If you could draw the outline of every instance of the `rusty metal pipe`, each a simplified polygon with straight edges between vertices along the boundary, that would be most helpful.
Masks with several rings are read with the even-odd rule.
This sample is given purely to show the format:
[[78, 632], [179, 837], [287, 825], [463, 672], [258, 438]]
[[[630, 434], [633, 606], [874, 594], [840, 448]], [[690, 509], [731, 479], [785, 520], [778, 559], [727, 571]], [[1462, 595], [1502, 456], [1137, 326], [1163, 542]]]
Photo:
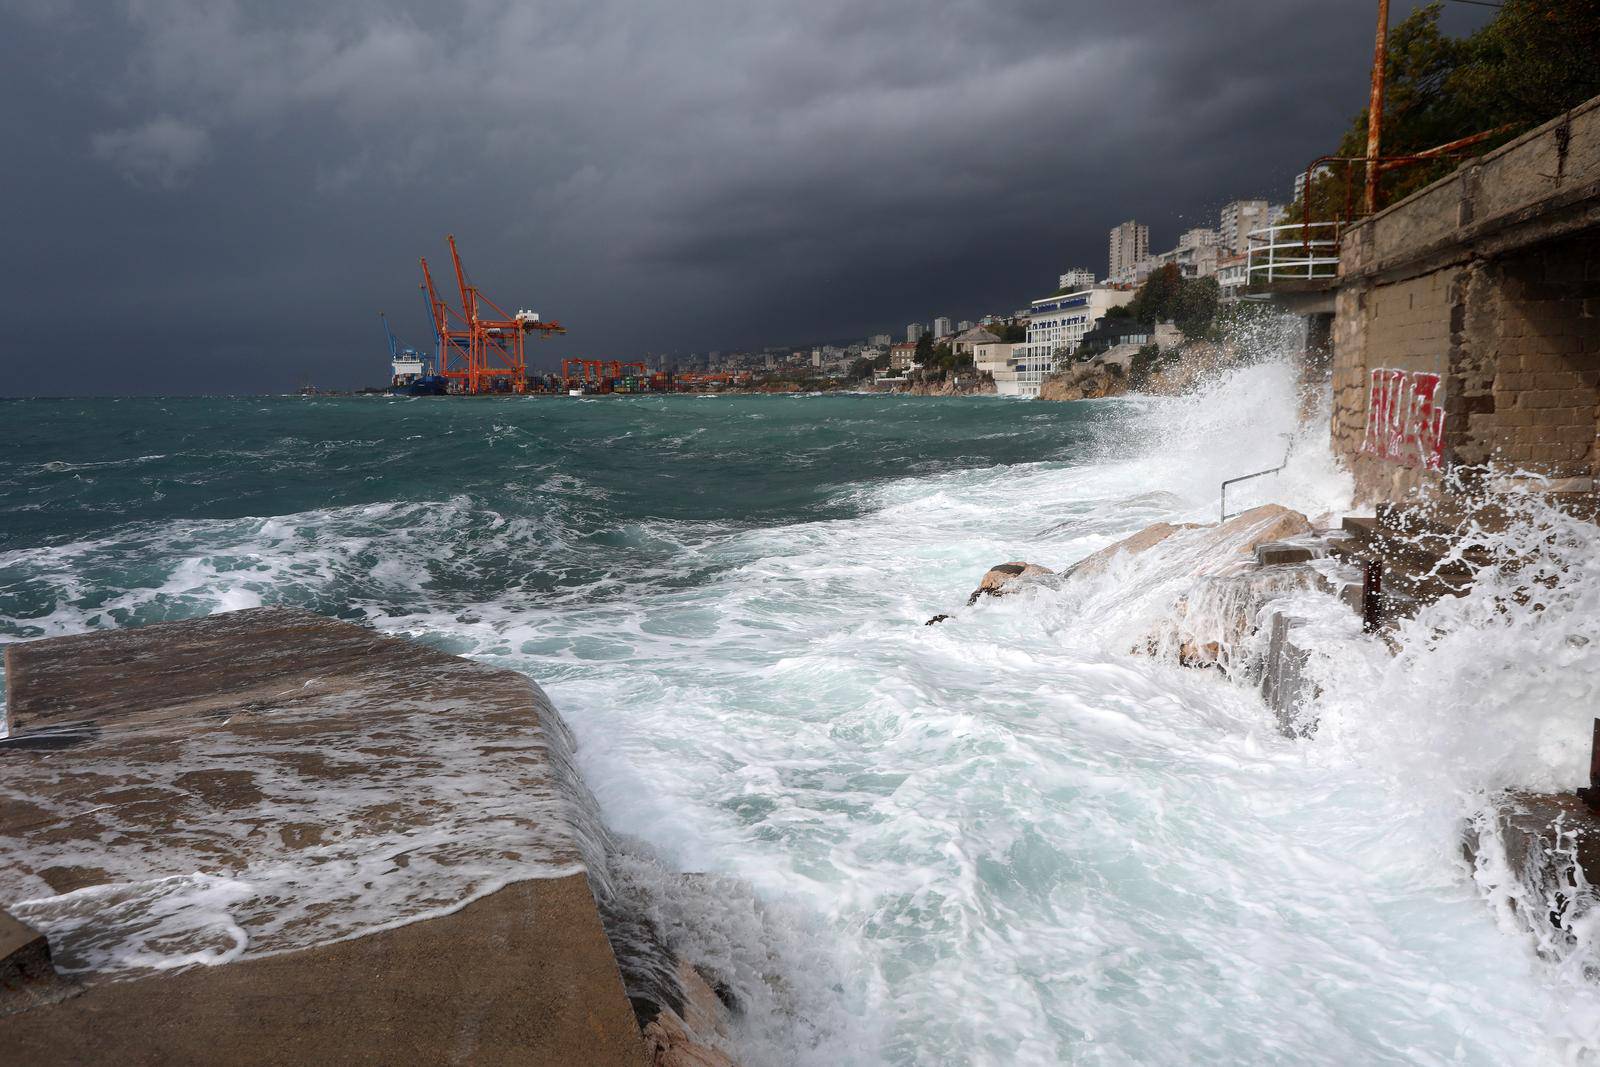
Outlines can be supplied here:
[[1376, 213], [1379, 196], [1379, 163], [1386, 69], [1387, 35], [1389, 12], [1389, 0], [1379, 0], [1369, 108], [1366, 155], [1368, 160], [1366, 176], [1365, 200], [1366, 214]]

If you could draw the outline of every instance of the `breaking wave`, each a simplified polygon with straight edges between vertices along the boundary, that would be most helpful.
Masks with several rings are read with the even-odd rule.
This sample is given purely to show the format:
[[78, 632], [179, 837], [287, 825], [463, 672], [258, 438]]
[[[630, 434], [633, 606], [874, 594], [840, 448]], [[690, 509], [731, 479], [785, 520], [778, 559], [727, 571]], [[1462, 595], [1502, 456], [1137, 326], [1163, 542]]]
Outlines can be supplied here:
[[[0, 538], [0, 633], [19, 639], [262, 604], [294, 602], [534, 676], [573, 728], [580, 769], [624, 847], [612, 876], [671, 942], [727, 979], [743, 1007], [732, 1041], [746, 1063], [1322, 1062], [1491, 1064], [1581, 1061], [1600, 1033], [1593, 991], [1545, 958], [1481, 894], [1459, 848], [1461, 823], [1497, 788], [1572, 785], [1596, 687], [1593, 546], [1552, 541], [1572, 571], [1542, 612], [1506, 611], [1507, 589], [1440, 604], [1407, 626], [1397, 658], [1381, 652], [1323, 597], [1298, 605], [1321, 622], [1313, 659], [1322, 687], [1315, 741], [1286, 740], [1253, 689], [1132, 650], [1170, 613], [1198, 566], [1180, 538], [1089, 577], [961, 607], [989, 566], [1018, 558], [1059, 569], [1153, 522], [1215, 522], [1221, 480], [1284, 464], [1282, 472], [1242, 485], [1229, 510], [1271, 500], [1319, 517], [1348, 507], [1350, 488], [1285, 364], [1243, 367], [1192, 396], [1061, 405], [835, 396], [565, 403], [540, 401], [278, 408], [241, 464], [270, 489], [229, 497], [245, 477], [187, 460], [180, 440], [113, 490], [91, 469], [13, 474], [7, 494], [46, 500], [24, 534]], [[491, 473], [462, 475], [460, 447], [496, 459]], [[182, 887], [227, 907], [227, 884]]]

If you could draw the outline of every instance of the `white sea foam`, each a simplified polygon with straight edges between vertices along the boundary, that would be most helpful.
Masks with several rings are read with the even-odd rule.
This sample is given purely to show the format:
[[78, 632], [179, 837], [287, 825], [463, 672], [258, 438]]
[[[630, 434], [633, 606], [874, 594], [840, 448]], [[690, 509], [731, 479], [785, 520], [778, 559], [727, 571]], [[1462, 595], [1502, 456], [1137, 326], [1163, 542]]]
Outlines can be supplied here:
[[[1288, 461], [1283, 472], [1245, 484], [1229, 509], [1272, 499], [1315, 515], [1347, 506], [1351, 484], [1329, 459], [1323, 418], [1301, 425], [1293, 374], [1271, 362], [1237, 371], [1190, 398], [1103, 401], [1101, 446], [1069, 461], [962, 470], [854, 488], [852, 517], [736, 530], [652, 520], [627, 536], [668, 547], [661, 570], [622, 584], [597, 561], [592, 584], [461, 605], [416, 562], [468, 525], [530, 557], [572, 535], [557, 522], [499, 521], [465, 498], [365, 515], [346, 509], [166, 532], [205, 545], [201, 562], [93, 608], [74, 603], [70, 584], [104, 544], [69, 548], [56, 570], [64, 591], [54, 612], [32, 622], [46, 633], [94, 627], [157, 596], [182, 608], [338, 586], [356, 568], [397, 593], [354, 603], [375, 625], [534, 674], [575, 729], [581, 767], [611, 826], [649, 846], [620, 860], [618, 875], [673, 940], [723, 973], [747, 1007], [733, 1039], [745, 1063], [1271, 1062], [1480, 1064], [1593, 1062], [1600, 1026], [1594, 990], [1539, 955], [1482, 895], [1458, 853], [1461, 822], [1490, 789], [1571, 785], [1596, 690], [1594, 546], [1561, 541], [1570, 593], [1536, 615], [1498, 610], [1493, 593], [1442, 605], [1407, 629], [1401, 657], [1384, 654], [1325, 596], [1295, 602], [1313, 625], [1321, 725], [1314, 742], [1285, 740], [1253, 690], [1129, 651], [1191, 583], [1196, 564], [1180, 539], [1085, 580], [961, 607], [987, 567], [1016, 558], [1060, 568], [1153, 521], [1213, 521], [1219, 481]], [[1032, 408], [1007, 405], [1027, 433]], [[693, 571], [704, 580], [655, 582]]]

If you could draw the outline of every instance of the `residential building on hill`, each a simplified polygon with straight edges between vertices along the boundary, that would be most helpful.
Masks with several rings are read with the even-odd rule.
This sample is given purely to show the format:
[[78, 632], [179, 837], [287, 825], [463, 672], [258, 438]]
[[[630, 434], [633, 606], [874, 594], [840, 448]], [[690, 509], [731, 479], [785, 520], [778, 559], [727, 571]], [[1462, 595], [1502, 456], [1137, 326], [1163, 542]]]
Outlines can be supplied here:
[[906, 332], [906, 342], [914, 345], [919, 340], [925, 331], [924, 326], [920, 323], [913, 323], [907, 325]]
[[1109, 237], [1108, 278], [1116, 282], [1124, 275], [1133, 275], [1138, 263], [1149, 258], [1149, 227], [1130, 219], [1112, 229]]
[[1091, 288], [1098, 282], [1094, 271], [1084, 268], [1072, 268], [1059, 276], [1058, 285], [1061, 290], [1069, 292]]
[[937, 340], [950, 336], [953, 332], [952, 320], [947, 317], [941, 316], [933, 319], [933, 338]]
[[890, 349], [890, 369], [903, 370], [909, 369], [915, 365], [916, 345], [915, 340], [892, 345]]
[[1036, 300], [1031, 304], [1026, 342], [1016, 345], [1011, 354], [1011, 363], [1016, 371], [1015, 381], [1004, 382], [997, 376], [997, 391], [1005, 395], [1037, 396], [1043, 379], [1078, 346], [1083, 337], [1110, 308], [1129, 304], [1136, 295], [1132, 290], [1096, 287], [1078, 292]]
[[1253, 230], [1263, 228], [1271, 224], [1270, 206], [1265, 199], [1235, 200], [1222, 208], [1219, 221], [1218, 240], [1222, 256], [1246, 252], [1249, 233]]
[[1016, 395], [1017, 370], [1012, 356], [1017, 344], [996, 340], [976, 343], [972, 352], [976, 371], [981, 374], [988, 373], [995, 380], [997, 393], [1004, 395]]
[[1230, 302], [1238, 299], [1248, 283], [1247, 261], [1249, 256], [1243, 252], [1219, 258], [1216, 276], [1220, 291], [1220, 298], [1224, 301]]
[[[1295, 175], [1293, 183], [1293, 193], [1292, 200], [1298, 201], [1302, 198], [1307, 182], [1307, 172], [1301, 171]], [[1315, 167], [1310, 173], [1310, 178], [1313, 183], [1325, 176], [1332, 173], [1332, 165], [1324, 163]]]
[[1217, 231], [1205, 228], [1193, 228], [1181, 234], [1176, 247], [1152, 257], [1151, 264], [1156, 268], [1170, 264], [1176, 264], [1184, 277], [1191, 278], [1212, 276], [1216, 273], [1219, 256], [1219, 236]]
[[977, 345], [996, 343], [1001, 340], [998, 336], [981, 327], [970, 328], [956, 336], [952, 342], [952, 352], [957, 355], [971, 355]]

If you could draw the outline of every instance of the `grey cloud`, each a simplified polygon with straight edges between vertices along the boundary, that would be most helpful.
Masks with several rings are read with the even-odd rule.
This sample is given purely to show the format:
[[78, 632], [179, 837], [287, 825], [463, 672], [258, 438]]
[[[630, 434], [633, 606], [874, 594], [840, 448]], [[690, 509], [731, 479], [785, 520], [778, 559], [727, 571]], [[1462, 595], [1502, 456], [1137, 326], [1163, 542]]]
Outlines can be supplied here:
[[116, 314], [118, 343], [90, 356], [97, 390], [289, 389], [304, 375], [326, 385], [374, 383], [385, 371], [375, 311], [389, 309], [415, 341], [427, 332], [416, 298], [416, 257], [442, 255], [444, 232], [456, 232], [475, 280], [502, 303], [533, 307], [573, 328], [543, 356], [718, 348], [859, 335], [946, 313], [961, 317], [1021, 306], [1070, 265], [1104, 266], [1106, 228], [1133, 214], [1150, 222], [1159, 244], [1237, 195], [1285, 196], [1292, 173], [1327, 148], [1362, 101], [1371, 36], [1369, 5], [1351, 0], [1126, 0], [1115, 5], [1038, 0], [763, 3], [750, 0], [486, 0], [267, 4], [134, 0], [122, 7], [14, 0], [0, 27], [0, 91], [40, 105], [0, 117], [0, 136], [29, 147], [28, 166], [0, 165], [9, 203], [22, 204], [0, 276], [14, 308], [0, 358], [27, 368], [0, 391], [78, 391], [85, 379], [21, 357], [49, 342], [56, 321], [87, 303]]
[[94, 156], [110, 165], [136, 185], [151, 185], [173, 190], [186, 183], [194, 169], [201, 165], [209, 154], [209, 136], [204, 128], [168, 115], [161, 115], [136, 126], [92, 134], [91, 145]]

